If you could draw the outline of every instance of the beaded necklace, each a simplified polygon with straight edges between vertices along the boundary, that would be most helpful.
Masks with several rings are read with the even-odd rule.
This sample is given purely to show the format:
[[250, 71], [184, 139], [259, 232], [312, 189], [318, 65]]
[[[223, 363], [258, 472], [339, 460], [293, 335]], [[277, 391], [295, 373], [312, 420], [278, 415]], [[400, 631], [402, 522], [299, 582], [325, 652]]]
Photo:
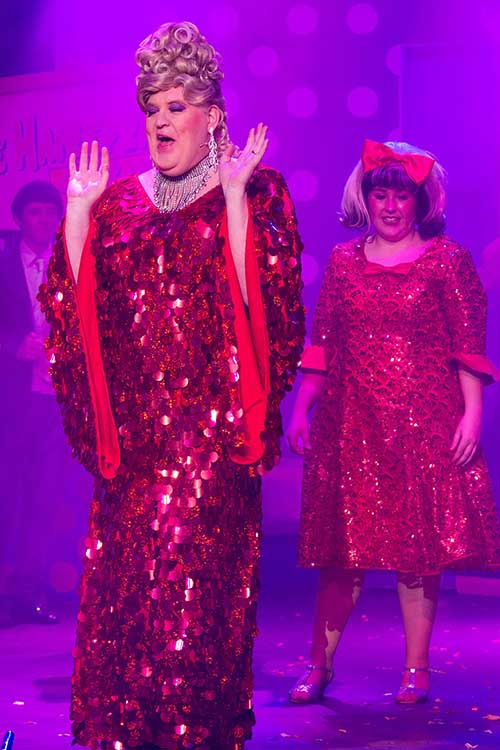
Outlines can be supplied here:
[[168, 176], [157, 170], [154, 177], [154, 203], [161, 213], [170, 213], [181, 209], [193, 201], [206, 185], [212, 171], [213, 166], [209, 154], [196, 165], [184, 174], [176, 176]]

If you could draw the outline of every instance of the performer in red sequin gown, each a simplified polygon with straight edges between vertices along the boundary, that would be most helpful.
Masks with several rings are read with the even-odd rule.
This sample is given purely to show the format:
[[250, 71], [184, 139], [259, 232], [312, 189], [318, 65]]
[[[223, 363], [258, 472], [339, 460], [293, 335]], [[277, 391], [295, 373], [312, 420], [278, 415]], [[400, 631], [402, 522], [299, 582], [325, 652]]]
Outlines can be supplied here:
[[[344, 215], [347, 226], [373, 226], [368, 236], [335, 247], [326, 272], [314, 320], [311, 343], [302, 360], [304, 374], [288, 436], [294, 449], [305, 454], [299, 557], [301, 565], [321, 567], [320, 589], [311, 660], [311, 668], [291, 693], [292, 702], [317, 701], [331, 675], [332, 658], [360, 587], [365, 568], [396, 569], [407, 643], [406, 670], [398, 702], [424, 700], [428, 684], [428, 651], [441, 570], [448, 568], [500, 567], [500, 531], [486, 464], [479, 443], [482, 384], [499, 378], [500, 374], [486, 357], [486, 298], [468, 250], [442, 234], [444, 201], [443, 174], [439, 165], [417, 149], [366, 142], [362, 160], [348, 182], [344, 196]], [[306, 412], [317, 403], [309, 434]]]
[[[279, 403], [292, 384], [303, 343], [304, 330], [299, 257], [301, 246], [288, 189], [278, 172], [257, 166], [266, 148], [265, 127], [251, 132], [246, 148], [238, 154], [227, 146], [222, 98], [205, 106], [190, 103], [189, 79], [172, 91], [164, 66], [151, 84], [152, 58], [175, 51], [182, 67], [188, 54], [198, 96], [201, 77], [219, 91], [216, 55], [192, 24], [167, 24], [141, 45], [147, 86], [154, 88], [145, 99], [152, 158], [168, 178], [170, 167], [194, 142], [196, 159], [204, 155], [193, 133], [201, 121], [203, 141], [209, 141], [210, 116], [219, 117], [215, 135], [221, 162], [196, 196], [166, 210], [161, 200], [177, 200], [179, 188], [196, 186], [197, 175], [175, 177], [162, 196], [152, 190], [147, 174], [122, 180], [107, 189], [94, 205], [80, 263], [74, 248], [80, 214], [71, 213], [90, 189], [90, 202], [105, 189], [107, 154], [98, 168], [98, 144], [82, 149], [78, 173], [72, 161], [67, 225], [56, 246], [41, 299], [52, 329], [48, 345], [55, 388], [62, 407], [64, 425], [75, 454], [96, 477], [77, 628], [71, 717], [75, 742], [89, 747], [241, 750], [253, 724], [251, 658], [256, 625], [261, 508], [260, 475], [277, 462], [281, 429]], [[243, 202], [248, 228], [241, 238], [242, 220], [231, 200]], [[193, 48], [201, 70], [193, 74]], [[174, 137], [174, 147], [162, 134]]]

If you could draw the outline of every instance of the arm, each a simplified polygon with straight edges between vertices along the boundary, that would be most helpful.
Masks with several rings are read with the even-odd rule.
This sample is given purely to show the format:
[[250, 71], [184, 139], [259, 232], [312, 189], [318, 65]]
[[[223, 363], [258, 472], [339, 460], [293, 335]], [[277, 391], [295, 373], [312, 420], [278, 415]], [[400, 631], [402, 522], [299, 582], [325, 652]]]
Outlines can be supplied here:
[[76, 167], [76, 155], [72, 153], [69, 160], [69, 180], [67, 193], [68, 199], [66, 217], [64, 225], [64, 235], [69, 260], [74, 279], [78, 279], [83, 250], [89, 234], [91, 209], [106, 188], [109, 175], [109, 155], [107, 149], [103, 146], [100, 167], [98, 163], [98, 143], [93, 140], [89, 159], [87, 142], [82, 144], [78, 171]]
[[[264, 430], [262, 434], [266, 446], [262, 461], [264, 469], [269, 471], [276, 463], [280, 454], [280, 439], [282, 432], [280, 405], [287, 392], [291, 390], [297, 371], [304, 342], [305, 328], [304, 323], [305, 311], [302, 303], [301, 254], [303, 246], [299, 233], [294, 207], [285, 181], [279, 173], [269, 168], [261, 168], [255, 172], [248, 186], [249, 229], [248, 236], [252, 238], [254, 250], [248, 257], [247, 273], [250, 273], [251, 261], [255, 264], [254, 287], [259, 289], [266, 323], [254, 330], [254, 340], [265, 337], [268, 354], [269, 385]], [[250, 294], [250, 311], [255, 295]]]
[[331, 256], [330, 261], [325, 273], [315, 313], [312, 331], [312, 342], [303, 353], [301, 365], [303, 377], [297, 396], [287, 436], [290, 447], [295, 453], [302, 455], [305, 449], [311, 449], [309, 437], [308, 414], [316, 403], [326, 383], [326, 377], [330, 364], [334, 359], [338, 364], [339, 356], [340, 328], [336, 260], [335, 250]]
[[80, 267], [83, 250], [89, 233], [90, 223], [90, 215], [86, 212], [82, 212], [77, 208], [73, 209], [68, 202], [68, 206], [64, 226], [64, 239], [73, 276], [76, 283], [78, 280]]
[[41, 285], [38, 296], [42, 309], [50, 328], [46, 346], [54, 390], [61, 409], [64, 429], [74, 454], [90, 473], [97, 473], [95, 420], [91, 407], [91, 398], [78, 312], [76, 293], [76, 287], [66, 254], [62, 232], [59, 231], [54, 246], [45, 283]]
[[96, 241], [97, 221], [90, 217], [90, 209], [102, 192], [107, 181], [108, 161], [103, 148], [102, 175], [97, 168], [97, 143], [93, 142], [89, 165], [87, 162], [87, 144], [82, 145], [79, 172], [75, 171], [75, 156], [70, 157], [70, 176], [67, 224], [58, 235], [48, 270], [47, 282], [41, 286], [38, 298], [50, 327], [50, 334], [46, 345], [51, 365], [50, 370], [55, 391], [62, 410], [63, 424], [74, 453], [90, 472], [113, 478], [120, 462], [120, 449], [111, 407], [102, 357], [95, 297], [96, 290], [95, 259], [91, 247]]
[[249, 215], [247, 202], [245, 194], [232, 193], [226, 196], [226, 204], [229, 242], [239, 283], [240, 288], [244, 303], [248, 306], [248, 295], [245, 268], [246, 242]]
[[482, 416], [482, 396], [483, 384], [498, 379], [498, 371], [486, 356], [486, 327], [487, 301], [485, 293], [469, 252], [465, 248], [457, 247], [451, 252], [444, 289], [444, 308], [451, 339], [451, 357], [457, 365], [457, 374], [464, 401], [464, 413], [458, 424], [451, 445], [454, 461], [461, 465], [467, 464], [474, 456], [480, 439]]
[[459, 365], [458, 377], [464, 400], [464, 414], [457, 427], [451, 446], [454, 462], [463, 465], [467, 464], [473, 457], [478, 446], [482, 427], [483, 393], [483, 385], [480, 377], [471, 371]]
[[229, 242], [244, 303], [248, 305], [248, 296], [245, 267], [246, 244], [249, 215], [248, 204], [246, 194], [246, 187], [255, 169], [260, 162], [266, 150], [268, 142], [266, 137], [267, 129], [261, 122], [255, 130], [251, 128], [245, 148], [236, 157], [234, 145], [230, 146], [221, 157], [219, 168], [219, 176], [226, 203]]
[[482, 382], [479, 376], [473, 372], [468, 370], [463, 367], [459, 367], [459, 380], [465, 404], [465, 411], [467, 411], [481, 414], [482, 410], [483, 396], [483, 387]]
[[487, 297], [469, 251], [457, 245], [450, 254], [443, 291], [444, 312], [450, 336], [451, 351], [450, 358], [460, 368], [473, 373], [486, 385], [500, 380], [500, 372], [486, 355]]
[[326, 380], [325, 375], [309, 373], [305, 373], [298, 391], [287, 436], [290, 447], [297, 454], [302, 455], [305, 448], [310, 450], [311, 446], [309, 439], [308, 414], [316, 403], [324, 387]]

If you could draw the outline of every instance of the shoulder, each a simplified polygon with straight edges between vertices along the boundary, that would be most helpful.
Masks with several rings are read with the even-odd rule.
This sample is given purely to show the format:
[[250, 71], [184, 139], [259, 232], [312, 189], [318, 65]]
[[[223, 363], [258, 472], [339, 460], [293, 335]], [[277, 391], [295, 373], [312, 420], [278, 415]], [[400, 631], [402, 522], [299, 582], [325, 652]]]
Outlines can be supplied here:
[[288, 231], [295, 233], [297, 229], [297, 219], [295, 209], [286, 182], [281, 173], [276, 170], [265, 166], [257, 169], [252, 176], [247, 186], [247, 196], [250, 204], [253, 221], [271, 231]]
[[430, 243], [434, 244], [437, 250], [442, 252], [443, 255], [451, 257], [459, 254], [470, 254], [466, 248], [448, 235], [442, 234], [434, 238]]
[[455, 266], [463, 264], [470, 266], [474, 266], [474, 261], [471, 251], [466, 247], [447, 235], [441, 235], [434, 239], [435, 247], [435, 251], [443, 264], [447, 266]]
[[359, 257], [362, 248], [363, 238], [359, 237], [347, 241], [335, 244], [332, 249], [330, 255], [330, 265], [335, 267], [348, 264]]
[[436, 243], [432, 251], [428, 252], [427, 257], [421, 266], [423, 270], [427, 269], [429, 274], [442, 281], [449, 290], [461, 289], [463, 293], [484, 294], [484, 288], [471, 252], [469, 249], [448, 236], [443, 235], [436, 239]]
[[275, 196], [279, 198], [289, 197], [289, 191], [285, 180], [282, 174], [277, 170], [264, 165], [257, 168], [249, 181], [247, 188], [247, 193], [250, 199], [261, 197], [270, 197]]

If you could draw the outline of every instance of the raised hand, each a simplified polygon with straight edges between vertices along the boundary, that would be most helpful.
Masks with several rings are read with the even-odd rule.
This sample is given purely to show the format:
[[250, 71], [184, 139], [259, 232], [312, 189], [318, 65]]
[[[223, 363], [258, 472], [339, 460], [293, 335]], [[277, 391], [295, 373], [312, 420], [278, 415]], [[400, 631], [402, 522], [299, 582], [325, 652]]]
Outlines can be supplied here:
[[69, 157], [69, 179], [67, 191], [68, 203], [68, 211], [75, 210], [89, 212], [93, 205], [105, 190], [109, 176], [109, 154], [107, 148], [103, 147], [101, 151], [101, 162], [99, 166], [99, 153], [98, 142], [94, 140], [91, 145], [89, 159], [89, 150], [88, 143], [84, 142], [81, 147], [78, 170], [76, 166], [76, 156], [74, 152]]
[[226, 150], [221, 157], [219, 165], [219, 177], [221, 185], [226, 196], [230, 193], [244, 193], [247, 184], [253, 172], [263, 158], [268, 145], [267, 131], [268, 127], [260, 123], [257, 127], [250, 130], [245, 147], [240, 152], [232, 143]]
[[67, 192], [68, 199], [65, 226], [65, 235], [69, 258], [75, 279], [78, 279], [80, 265], [82, 253], [88, 233], [91, 208], [105, 190], [109, 176], [109, 156], [107, 148], [103, 147], [101, 151], [101, 162], [99, 166], [99, 154], [97, 141], [93, 141], [91, 146], [89, 159], [88, 143], [84, 142], [81, 148], [78, 169], [76, 167], [76, 155], [72, 153], [69, 159], [69, 180]]

